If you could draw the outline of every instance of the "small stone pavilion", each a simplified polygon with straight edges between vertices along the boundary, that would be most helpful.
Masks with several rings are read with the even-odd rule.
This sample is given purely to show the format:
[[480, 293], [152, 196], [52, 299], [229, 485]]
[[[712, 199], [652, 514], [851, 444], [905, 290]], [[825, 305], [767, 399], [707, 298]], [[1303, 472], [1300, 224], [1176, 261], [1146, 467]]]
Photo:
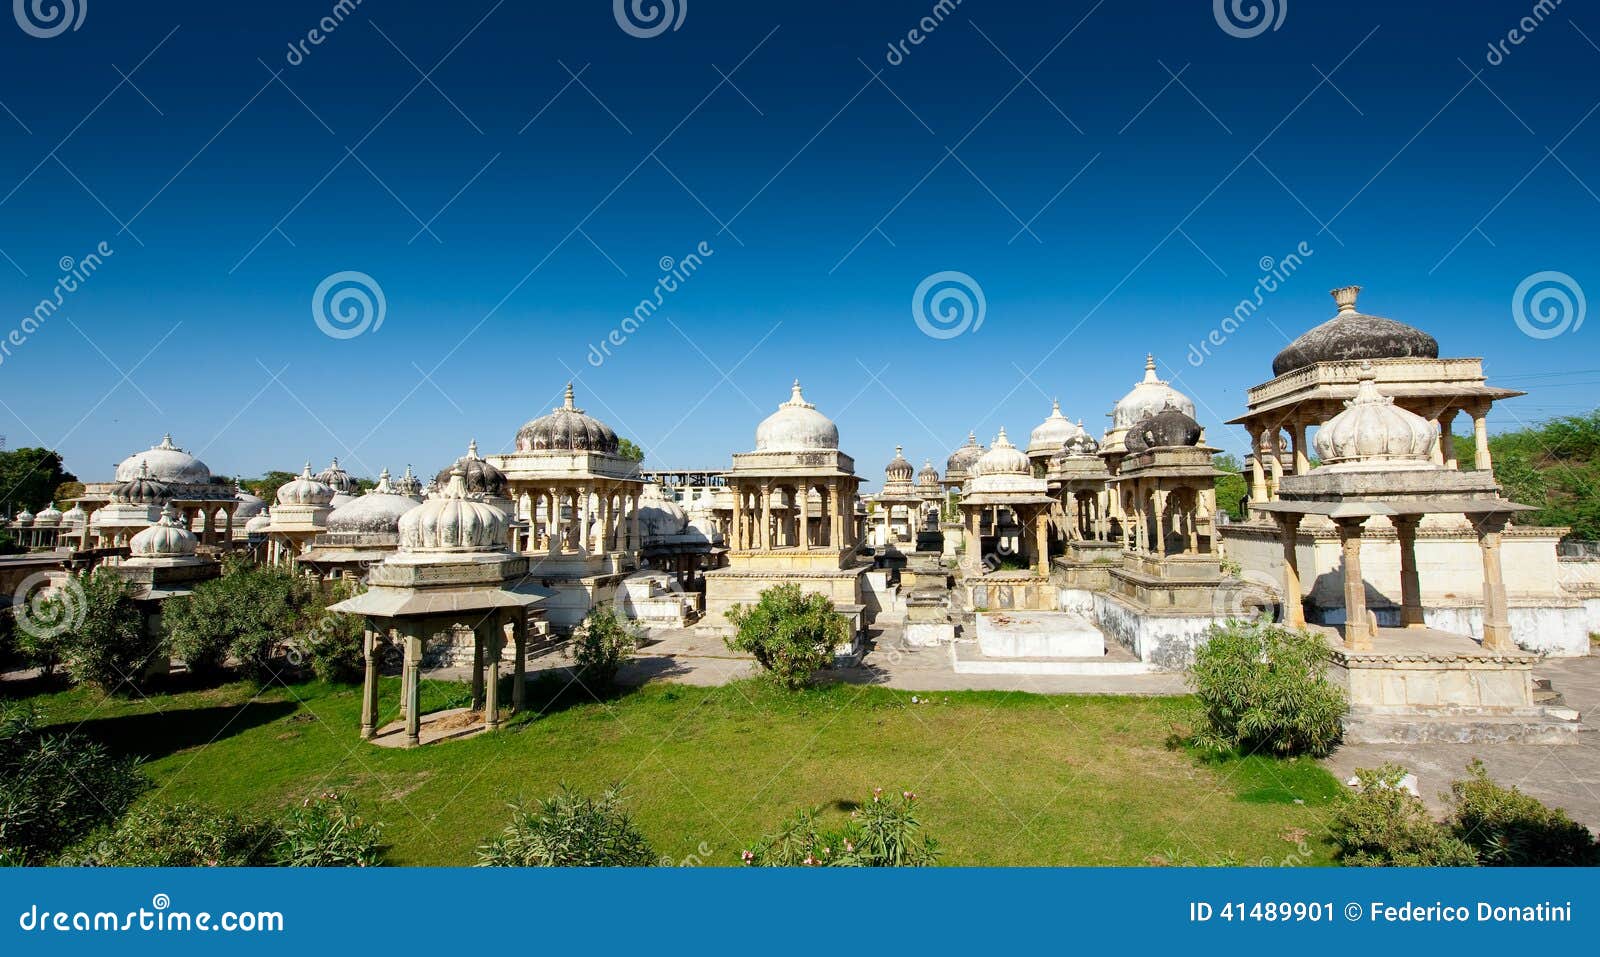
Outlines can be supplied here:
[[[1283, 557], [1284, 595], [1301, 595], [1297, 527], [1306, 516], [1322, 516], [1336, 526], [1342, 550], [1343, 627], [1332, 655], [1336, 673], [1348, 686], [1353, 710], [1346, 736], [1352, 740], [1380, 741], [1524, 739], [1552, 743], [1574, 740], [1576, 724], [1551, 718], [1532, 699], [1534, 655], [1520, 650], [1511, 638], [1501, 541], [1512, 516], [1529, 508], [1503, 499], [1491, 471], [1451, 469], [1436, 460], [1437, 426], [1380, 392], [1372, 362], [1365, 362], [1359, 371], [1357, 393], [1342, 412], [1323, 423], [1314, 442], [1320, 465], [1282, 480], [1275, 499], [1258, 506], [1278, 523]], [[1424, 619], [1422, 579], [1416, 548], [1419, 523], [1428, 515], [1462, 515], [1475, 532], [1481, 557], [1483, 613], [1480, 644], [1468, 636], [1429, 628]], [[1370, 521], [1391, 525], [1399, 542], [1400, 622], [1398, 628], [1380, 628], [1368, 608], [1368, 583], [1363, 574], [1363, 538]], [[1290, 600], [1285, 615], [1290, 626], [1305, 626], [1302, 603]]]
[[[1192, 419], [1197, 414], [1194, 401], [1158, 377], [1155, 356], [1147, 353], [1143, 377], [1130, 391], [1117, 401], [1109, 414], [1111, 424], [1102, 437], [1098, 454], [1104, 459], [1108, 472], [1116, 476], [1126, 451], [1124, 441], [1129, 430], [1155, 414], [1171, 409], [1182, 413]], [[1113, 536], [1122, 537], [1125, 522], [1120, 496], [1109, 494], [1107, 520]]]
[[239, 505], [234, 484], [213, 475], [206, 464], [173, 443], [171, 435], [167, 433], [155, 446], [127, 457], [117, 465], [113, 483], [89, 483], [76, 504], [86, 513], [85, 548], [94, 540], [102, 547], [113, 547], [117, 541], [124, 545], [137, 528], [154, 524], [160, 512], [153, 512], [143, 526], [129, 524], [134, 515], [127, 510], [109, 523], [100, 519], [99, 510], [111, 503], [117, 486], [142, 478], [158, 483], [165, 489], [162, 504], [171, 504], [180, 520], [196, 534], [201, 546], [217, 546], [232, 542], [233, 516]]
[[370, 567], [396, 552], [399, 542], [399, 521], [409, 510], [420, 506], [415, 500], [394, 490], [388, 470], [384, 468], [376, 486], [360, 495], [352, 495], [347, 502], [332, 508], [324, 522], [325, 530], [315, 538], [310, 549], [298, 557], [299, 563], [324, 578], [341, 577], [353, 580], [362, 578]]
[[[923, 495], [913, 484], [914, 468], [904, 457], [902, 447], [897, 446], [895, 456], [885, 468], [885, 483], [881, 491], [874, 498], [877, 508], [876, 518], [882, 525], [881, 543], [885, 554], [901, 557], [916, 549], [916, 538]], [[895, 529], [895, 512], [897, 508], [903, 512], [903, 533]]]
[[[538, 620], [544, 599], [526, 584], [529, 559], [506, 548], [507, 514], [466, 491], [463, 471], [457, 468], [440, 494], [406, 512], [399, 521], [399, 549], [370, 570], [366, 592], [329, 607], [332, 611], [364, 616], [366, 667], [361, 724], [361, 737], [382, 744], [408, 747], [501, 727], [500, 669], [508, 641], [512, 649], [512, 709], [519, 710], [524, 706], [526, 649], [531, 622]], [[425, 717], [420, 713], [422, 668], [429, 641], [450, 640], [463, 628], [473, 635], [470, 707]], [[398, 644], [403, 652], [400, 720], [382, 724], [379, 679], [384, 649]]]
[[315, 539], [326, 532], [328, 518], [332, 511], [332, 503], [337, 493], [332, 487], [316, 480], [307, 461], [300, 476], [280, 487], [277, 492], [275, 505], [270, 511], [267, 533], [267, 560], [269, 564], [295, 567], [300, 557], [309, 551]]
[[[757, 427], [754, 451], [735, 454], [726, 482], [733, 499], [728, 566], [706, 572], [706, 616], [701, 627], [721, 634], [732, 631], [725, 613], [736, 604], [753, 604], [765, 588], [791, 583], [829, 598], [837, 610], [851, 619], [856, 643], [840, 654], [849, 660], [859, 657], [863, 615], [863, 579], [870, 565], [858, 560], [859, 530], [852, 514], [859, 484], [852, 458], [840, 451], [838, 427], [804, 398], [798, 380], [789, 399]], [[798, 503], [788, 512], [775, 507], [784, 503]], [[809, 514], [813, 507], [820, 509], [814, 522]]]
[[[989, 450], [972, 464], [960, 502], [964, 539], [960, 581], [964, 610], [1007, 609], [1055, 610], [1055, 591], [1049, 580], [1048, 532], [1050, 509], [1055, 500], [1048, 495], [1045, 479], [1035, 477], [1028, 455], [1010, 443], [1003, 427]], [[991, 517], [989, 534], [985, 534], [984, 517]]]

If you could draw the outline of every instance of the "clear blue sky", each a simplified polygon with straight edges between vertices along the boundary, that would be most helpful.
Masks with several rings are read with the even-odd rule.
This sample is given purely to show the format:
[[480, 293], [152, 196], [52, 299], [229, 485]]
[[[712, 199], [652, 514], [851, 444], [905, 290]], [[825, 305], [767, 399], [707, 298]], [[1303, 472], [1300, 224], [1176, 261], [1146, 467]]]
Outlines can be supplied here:
[[[1448, 355], [1484, 356], [1492, 381], [1532, 392], [1492, 416], [1495, 429], [1591, 407], [1597, 320], [1545, 341], [1518, 332], [1510, 301], [1525, 276], [1558, 269], [1600, 294], [1600, 117], [1600, 10], [1567, 2], [1490, 65], [1489, 48], [1529, 13], [1529, 3], [1293, 2], [1276, 29], [1243, 39], [1223, 31], [1209, 2], [962, 3], [892, 65], [888, 50], [933, 10], [932, 0], [789, 4], [692, 0], [676, 29], [643, 39], [621, 29], [611, 3], [362, 2], [318, 43], [289, 52], [334, 6], [333, 1], [264, 4], [94, 2], [76, 28], [45, 39], [0, 25], [0, 292], [4, 336], [54, 290], [63, 257], [81, 260], [104, 242], [114, 251], [48, 322], [0, 362], [0, 427], [8, 446], [55, 445], [82, 478], [106, 478], [114, 461], [169, 432], [218, 471], [251, 474], [339, 457], [354, 471], [442, 468], [476, 436], [484, 452], [507, 449], [520, 423], [549, 409], [575, 373], [580, 404], [644, 446], [654, 466], [724, 466], [799, 377], [873, 483], [896, 446], [939, 463], [973, 428], [986, 443], [1002, 424], [1020, 442], [1054, 398], [1098, 433], [1110, 406], [1140, 375], [1146, 350], [1196, 403], [1214, 444], [1239, 451], [1245, 438], [1224, 426], [1288, 338], [1333, 314], [1328, 288], [1359, 282], [1362, 308], [1430, 330]], [[950, 269], [971, 275], [987, 299], [982, 328], [945, 340], [923, 335], [912, 316], [912, 293], [926, 276]], [[319, 282], [346, 269], [370, 274], [387, 301], [382, 326], [344, 340], [322, 334], [310, 306]], [[1314, 253], [1253, 318], [1198, 368], [1185, 357], [1256, 284], [1264, 256], [1278, 261], [1304, 242]], [[656, 285], [663, 257], [680, 260], [704, 242], [713, 253], [598, 369], [588, 355]]]

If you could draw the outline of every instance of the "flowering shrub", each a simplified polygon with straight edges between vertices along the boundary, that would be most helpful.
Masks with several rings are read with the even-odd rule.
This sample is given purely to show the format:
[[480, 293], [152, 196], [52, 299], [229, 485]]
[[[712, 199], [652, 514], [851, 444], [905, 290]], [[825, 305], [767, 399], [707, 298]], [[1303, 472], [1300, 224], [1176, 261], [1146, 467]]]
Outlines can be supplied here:
[[196, 805], [182, 803], [164, 806], [146, 806], [135, 809], [115, 825], [64, 856], [61, 863], [73, 866], [168, 867], [264, 866], [270, 862], [271, 851], [280, 833], [271, 822], [251, 820]]
[[479, 847], [479, 866], [649, 866], [656, 863], [656, 853], [621, 805], [620, 787], [614, 785], [598, 798], [591, 798], [566, 789], [531, 808], [514, 806], [512, 818], [500, 835]]
[[1431, 818], [1421, 800], [1399, 785], [1406, 770], [1392, 763], [1377, 769], [1363, 769], [1356, 772], [1357, 792], [1336, 809], [1330, 829], [1336, 848], [1336, 858], [1345, 866], [1472, 866], [1478, 863], [1472, 848]]
[[575, 632], [570, 648], [573, 660], [583, 680], [599, 687], [608, 687], [613, 683], [620, 668], [638, 647], [640, 639], [638, 630], [618, 617], [612, 605], [599, 605], [592, 609]]
[[778, 830], [741, 854], [745, 865], [783, 867], [810, 866], [898, 867], [934, 865], [938, 855], [937, 841], [923, 833], [915, 812], [916, 795], [911, 792], [902, 792], [898, 800], [884, 797], [881, 789], [875, 789], [871, 799], [856, 809], [841, 829], [823, 831], [816, 810], [802, 810], [781, 824]]
[[381, 825], [363, 820], [353, 802], [346, 802], [337, 794], [328, 793], [314, 800], [308, 799], [289, 813], [279, 827], [280, 835], [272, 851], [272, 863], [284, 866], [332, 867], [366, 867], [382, 864]]
[[1348, 706], [1343, 690], [1324, 676], [1328, 665], [1328, 648], [1321, 635], [1265, 622], [1232, 621], [1210, 628], [1206, 642], [1197, 650], [1188, 677], [1204, 709], [1204, 725], [1192, 736], [1195, 744], [1217, 751], [1236, 750], [1248, 754], [1259, 750], [1282, 755], [1326, 755], [1339, 740]]
[[725, 613], [738, 632], [725, 642], [730, 650], [751, 654], [769, 677], [782, 687], [793, 690], [807, 686], [815, 673], [831, 663], [834, 649], [848, 639], [849, 620], [836, 612], [827, 597], [813, 593], [803, 593], [797, 584], [784, 584], [762, 591], [754, 606], [735, 605]]
[[1455, 836], [1472, 848], [1481, 864], [1489, 866], [1600, 866], [1600, 845], [1586, 827], [1571, 820], [1563, 811], [1549, 807], [1514, 787], [1506, 788], [1490, 781], [1482, 761], [1474, 760], [1468, 767], [1468, 777], [1451, 784], [1451, 796], [1454, 809], [1448, 822]]

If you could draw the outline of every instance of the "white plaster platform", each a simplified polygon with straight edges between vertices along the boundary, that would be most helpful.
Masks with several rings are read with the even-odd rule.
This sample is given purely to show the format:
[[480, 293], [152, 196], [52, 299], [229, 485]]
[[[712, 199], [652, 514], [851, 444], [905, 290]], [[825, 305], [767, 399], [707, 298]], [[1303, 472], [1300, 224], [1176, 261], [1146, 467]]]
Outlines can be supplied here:
[[[978, 645], [970, 640], [950, 644], [949, 658], [952, 669], [956, 674], [983, 675], [1112, 677], [1162, 674], [1161, 670], [1149, 663], [1141, 661], [1120, 647], [1112, 647], [1106, 654], [1090, 657], [1051, 657], [1045, 656], [998, 658], [983, 655]], [[1180, 677], [1177, 686], [1167, 693], [1183, 693]]]
[[1098, 658], [1107, 654], [1104, 634], [1086, 618], [1073, 612], [1015, 611], [977, 612], [975, 632], [980, 653], [987, 658], [1015, 659], [1028, 658]]

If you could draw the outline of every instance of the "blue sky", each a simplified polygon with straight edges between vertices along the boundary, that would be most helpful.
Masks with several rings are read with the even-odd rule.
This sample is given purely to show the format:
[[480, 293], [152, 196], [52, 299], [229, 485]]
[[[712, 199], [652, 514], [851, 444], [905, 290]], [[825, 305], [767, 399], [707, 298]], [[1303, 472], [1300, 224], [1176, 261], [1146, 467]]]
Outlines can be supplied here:
[[[337, 456], [356, 472], [443, 467], [475, 436], [485, 452], [506, 449], [521, 423], [549, 409], [574, 375], [581, 405], [645, 447], [652, 466], [724, 466], [799, 377], [873, 483], [899, 443], [913, 460], [942, 459], [973, 428], [986, 443], [1002, 424], [1020, 441], [1056, 398], [1095, 432], [1153, 350], [1165, 375], [1195, 398], [1213, 444], [1240, 451], [1245, 437], [1224, 426], [1288, 338], [1334, 314], [1329, 288], [1359, 282], [1362, 308], [1432, 331], [1445, 354], [1483, 356], [1492, 381], [1532, 392], [1491, 416], [1495, 429], [1592, 407], [1594, 322], [1542, 340], [1519, 332], [1511, 300], [1525, 277], [1552, 270], [1599, 290], [1600, 12], [1566, 2], [1490, 60], [1490, 48], [1530, 14], [1530, 3], [1273, 3], [1282, 21], [1250, 38], [1230, 35], [1209, 3], [964, 0], [891, 64], [889, 48], [933, 12], [934, 2], [767, 4], [677, 0], [678, 28], [641, 38], [622, 29], [612, 3], [361, 2], [317, 43], [289, 52], [336, 4], [96, 3], [55, 37], [0, 26], [0, 288], [2, 339], [56, 287], [63, 258], [112, 251], [48, 321], [0, 361], [0, 430], [9, 446], [54, 445], [80, 477], [105, 478], [113, 462], [169, 432], [220, 472], [254, 473]], [[970, 275], [987, 303], [981, 327], [944, 339], [926, 336], [913, 318], [913, 291], [944, 270]], [[312, 294], [328, 276], [365, 272], [383, 292], [383, 322], [347, 339], [326, 336], [313, 317]], [[1186, 357], [1275, 263], [1304, 245], [1312, 253], [1243, 327], [1197, 366]], [[705, 245], [699, 269], [597, 366], [589, 355], [657, 285], [664, 257], [678, 262]]]

